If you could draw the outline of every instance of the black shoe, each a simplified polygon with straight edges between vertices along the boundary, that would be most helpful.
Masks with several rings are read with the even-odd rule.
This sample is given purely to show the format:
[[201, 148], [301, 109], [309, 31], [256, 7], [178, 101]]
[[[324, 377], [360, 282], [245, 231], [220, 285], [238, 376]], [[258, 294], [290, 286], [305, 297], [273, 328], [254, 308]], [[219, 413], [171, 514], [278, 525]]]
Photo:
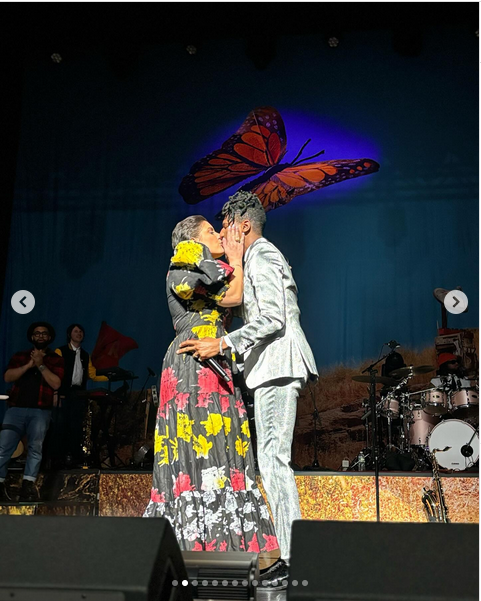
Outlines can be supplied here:
[[268, 567], [263, 569], [259, 570], [259, 573], [262, 577], [262, 575], [266, 574], [271, 571], [278, 566], [281, 562], [284, 563], [286, 562], [280, 558], [278, 558], [275, 562]]
[[11, 502], [12, 500], [8, 493], [6, 486], [4, 481], [0, 483], [0, 503], [3, 502]]
[[29, 480], [23, 479], [20, 493], [19, 502], [38, 502], [38, 492], [35, 483]]
[[262, 589], [271, 590], [283, 590], [287, 588], [289, 575], [289, 567], [284, 560], [280, 559], [266, 572], [260, 574], [259, 584]]

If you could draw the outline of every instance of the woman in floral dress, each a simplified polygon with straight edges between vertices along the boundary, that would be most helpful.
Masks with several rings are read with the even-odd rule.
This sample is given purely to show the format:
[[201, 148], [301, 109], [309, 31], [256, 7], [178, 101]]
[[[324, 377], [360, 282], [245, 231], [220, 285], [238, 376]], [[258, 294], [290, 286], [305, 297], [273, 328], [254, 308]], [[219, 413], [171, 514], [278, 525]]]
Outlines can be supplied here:
[[[255, 481], [254, 460], [246, 411], [239, 389], [233, 385], [232, 372], [237, 370], [228, 350], [215, 358], [231, 378], [228, 384], [206, 364], [191, 355], [177, 353], [180, 342], [190, 338], [219, 337], [226, 334], [224, 324], [229, 306], [239, 305], [242, 299], [243, 285], [242, 257], [243, 253], [243, 238], [236, 227], [231, 228], [223, 242], [210, 224], [202, 216], [192, 216], [177, 224], [172, 236], [174, 251], [167, 277], [167, 297], [176, 335], [164, 358], [160, 389], [160, 400], [156, 423], [153, 483], [150, 501], [144, 513], [144, 517], [166, 517], [171, 522], [182, 550], [237, 551], [261, 552], [277, 549], [278, 545], [270, 515]], [[216, 259], [225, 253], [230, 265]]]

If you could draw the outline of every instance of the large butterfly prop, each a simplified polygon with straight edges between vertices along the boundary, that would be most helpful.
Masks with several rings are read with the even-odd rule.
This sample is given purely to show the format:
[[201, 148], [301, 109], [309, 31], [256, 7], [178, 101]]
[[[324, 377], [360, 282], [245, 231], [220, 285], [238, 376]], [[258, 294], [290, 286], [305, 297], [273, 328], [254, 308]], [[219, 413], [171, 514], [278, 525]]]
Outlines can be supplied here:
[[371, 159], [345, 159], [305, 163], [321, 155], [324, 151], [303, 159], [300, 158], [304, 149], [310, 140], [305, 143], [291, 163], [279, 163], [286, 153], [287, 147], [287, 138], [284, 123], [278, 111], [272, 107], [260, 107], [251, 111], [242, 125], [221, 147], [194, 164], [188, 175], [183, 178], [178, 191], [187, 203], [196, 204], [246, 179], [265, 171], [261, 176], [245, 184], [241, 189], [250, 191], [256, 194], [267, 211], [289, 203], [295, 197], [336, 183], [377, 172], [380, 164]]

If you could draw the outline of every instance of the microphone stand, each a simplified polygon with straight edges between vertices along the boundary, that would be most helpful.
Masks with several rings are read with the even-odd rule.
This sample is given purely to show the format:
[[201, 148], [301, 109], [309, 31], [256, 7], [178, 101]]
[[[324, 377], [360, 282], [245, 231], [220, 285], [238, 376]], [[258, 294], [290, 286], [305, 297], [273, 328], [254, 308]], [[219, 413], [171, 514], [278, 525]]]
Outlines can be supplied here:
[[369, 404], [371, 413], [372, 433], [372, 450], [374, 458], [375, 480], [376, 504], [376, 520], [380, 522], [379, 487], [379, 457], [380, 453], [377, 429], [376, 396], [376, 376], [379, 371], [373, 368], [384, 360], [396, 350], [392, 348], [389, 353], [387, 353], [382, 357], [364, 369], [361, 373], [369, 372], [370, 378]]
[[147, 376], [144, 382], [142, 388], [136, 398], [133, 404], [132, 410], [132, 414], [134, 419], [133, 431], [132, 444], [132, 449], [130, 463], [131, 466], [135, 464], [134, 460], [135, 454], [135, 446], [137, 442], [137, 435], [136, 412], [139, 401], [145, 389], [147, 383], [150, 377], [155, 377], [155, 374], [151, 374], [150, 369]]
[[331, 468], [321, 467], [318, 460], [318, 439], [317, 422], [319, 422], [319, 426], [321, 426], [321, 423], [318, 409], [317, 408], [314, 395], [312, 390], [311, 383], [308, 387], [310, 393], [314, 411], [312, 413], [314, 429], [314, 460], [312, 464], [304, 467], [302, 471], [330, 471]]

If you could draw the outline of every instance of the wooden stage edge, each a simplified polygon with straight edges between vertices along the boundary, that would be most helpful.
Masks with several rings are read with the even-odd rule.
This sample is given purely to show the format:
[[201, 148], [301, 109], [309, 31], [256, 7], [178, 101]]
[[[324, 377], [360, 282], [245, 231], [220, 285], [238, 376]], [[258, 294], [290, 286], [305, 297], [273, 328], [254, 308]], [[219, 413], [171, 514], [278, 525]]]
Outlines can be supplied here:
[[[0, 505], [0, 514], [47, 515], [77, 515], [141, 517], [148, 502], [152, 480], [151, 472], [81, 470], [41, 474], [38, 481], [42, 502], [33, 504], [15, 503]], [[296, 472], [295, 476], [299, 494], [302, 518], [317, 520], [376, 521], [375, 477], [373, 472], [327, 472]], [[426, 522], [422, 499], [423, 487], [432, 488], [432, 477], [430, 473], [410, 472], [381, 472], [379, 481], [381, 521], [410, 522]], [[460, 472], [453, 474], [443, 474], [441, 480], [451, 521], [461, 523], [479, 523], [479, 473]], [[8, 475], [7, 484], [13, 497], [18, 493], [21, 482], [21, 473]], [[257, 482], [264, 495], [261, 478], [257, 475]]]

